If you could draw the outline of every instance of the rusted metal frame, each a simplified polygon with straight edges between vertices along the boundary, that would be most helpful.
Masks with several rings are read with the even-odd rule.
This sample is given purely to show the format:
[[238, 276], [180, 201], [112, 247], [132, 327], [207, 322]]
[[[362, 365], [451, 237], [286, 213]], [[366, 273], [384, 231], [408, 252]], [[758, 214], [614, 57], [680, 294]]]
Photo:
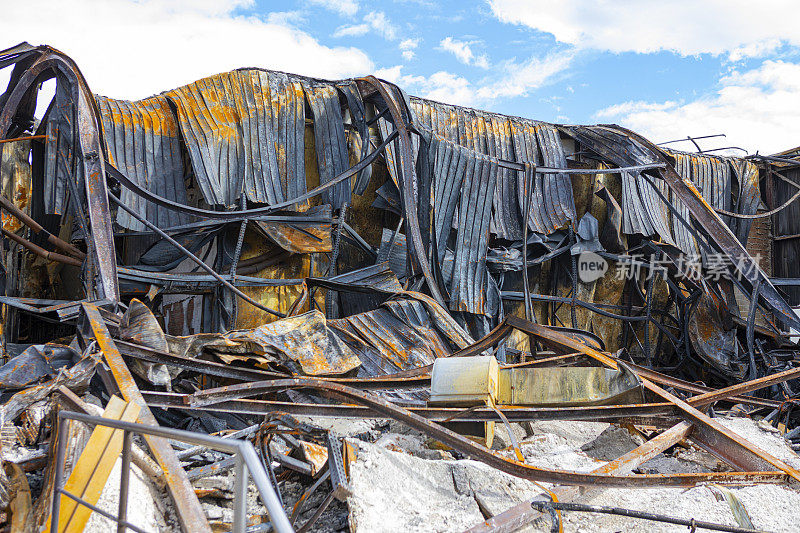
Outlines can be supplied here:
[[[691, 433], [692, 425], [685, 422], [681, 422], [644, 443], [635, 449], [604, 465], [594, 470], [593, 472], [619, 475], [626, 474], [685, 438]], [[542, 515], [541, 511], [532, 507], [528, 499], [465, 531], [465, 533], [510, 533], [527, 524], [537, 519]], [[583, 494], [584, 491], [576, 487], [569, 487], [562, 486], [550, 488], [560, 503], [572, 500]]]
[[[782, 298], [767, 277], [742, 244], [701, 196], [694, 185], [683, 181], [671, 165], [658, 171], [671, 190], [682, 200], [701, 227], [705, 228], [710, 237], [723, 252], [744, 267], [738, 269], [749, 285], [751, 290], [757, 280], [762, 280], [761, 296], [772, 312], [788, 327], [800, 328], [800, 321], [791, 308]], [[618, 128], [630, 137], [651, 148], [663, 162], [667, 163], [666, 159], [660, 151], [648, 141], [637, 134], [623, 128]]]
[[[776, 459], [772, 459], [790, 471], [755, 471], [747, 472], [662, 475], [634, 475], [619, 477], [605, 474], [583, 473], [543, 468], [527, 465], [501, 457], [466, 437], [428, 420], [413, 412], [371, 394], [362, 392], [350, 387], [314, 379], [287, 379], [257, 383], [241, 392], [241, 396], [251, 395], [294, 388], [310, 388], [329, 392], [368, 407], [380, 414], [403, 423], [477, 460], [513, 476], [534, 481], [572, 485], [600, 485], [614, 487], [690, 486], [704, 482], [715, 482], [719, 483], [784, 481], [793, 469]], [[222, 391], [229, 391], [233, 387], [224, 387], [216, 390], [211, 389], [186, 396], [191, 406], [207, 407], [217, 402], [213, 398]]]
[[89, 297], [119, 301], [119, 292], [113, 234], [109, 213], [104, 163], [104, 148], [98, 113], [91, 93], [80, 71], [71, 59], [48, 47], [40, 47], [41, 54], [21, 77], [6, 101], [0, 116], [0, 138], [5, 138], [11, 127], [13, 117], [22, 99], [42, 81], [42, 76], [59, 78], [70, 85], [75, 108], [74, 112], [77, 143], [76, 148], [82, 156], [85, 185], [85, 193], [91, 228], [91, 254], [92, 259], [87, 265], [94, 283], [87, 283], [86, 292]]
[[712, 390], [693, 397], [687, 400], [688, 403], [696, 407], [702, 407], [721, 400], [733, 400], [735, 395], [743, 394], [761, 389], [793, 379], [800, 378], [800, 368], [794, 368], [785, 371], [729, 386], [721, 389]]
[[[204, 512], [189, 480], [169, 442], [165, 438], [153, 436], [144, 436], [156, 460], [163, 469], [168, 488], [175, 504], [175, 508], [182, 527], [187, 532], [211, 532]], [[122, 395], [125, 400], [140, 405], [141, 409], [139, 419], [142, 423], [154, 426], [159, 426], [147, 405], [130, 372], [115, 344], [97, 307], [88, 303], [83, 303], [82, 307], [91, 333], [102, 351]]]
[[[223, 400], [212, 405], [199, 407], [187, 404], [189, 395], [177, 393], [142, 391], [142, 395], [150, 406], [168, 409], [195, 410], [261, 415], [279, 412], [299, 416], [312, 416], [362, 419], [381, 418], [381, 414], [366, 407], [357, 405], [287, 402], [268, 400], [236, 399]], [[668, 427], [680, 421], [677, 409], [668, 403], [608, 406], [583, 406], [564, 408], [534, 407], [499, 407], [511, 422], [550, 420], [602, 421]], [[502, 421], [495, 412], [486, 407], [477, 407], [467, 410], [456, 408], [408, 407], [408, 409], [428, 420], [440, 422], [454, 421], [467, 422]]]
[[[715, 393], [726, 389], [715, 389], [700, 385], [676, 378], [630, 362], [624, 362], [629, 366], [641, 377], [645, 378], [658, 384], [696, 394], [701, 395], [708, 393]], [[749, 396], [742, 396], [738, 393], [735, 395], [727, 395], [721, 399], [725, 399], [733, 402], [766, 407], [779, 407], [783, 402]], [[689, 399], [688, 402], [696, 407], [703, 404], [699, 395]], [[615, 362], [620, 360], [614, 358]]]
[[[431, 258], [425, 256], [427, 248], [424, 243], [419, 221], [419, 214], [417, 210], [418, 194], [418, 186], [414, 170], [409, 124], [405, 119], [400, 108], [400, 104], [389, 92], [383, 82], [371, 75], [358, 80], [371, 87], [380, 95], [388, 108], [394, 125], [398, 134], [397, 138], [400, 163], [399, 167], [402, 173], [402, 195], [404, 215], [407, 230], [416, 266], [421, 270], [432, 296], [443, 309], [447, 307], [431, 270]], [[430, 223], [426, 223], [426, 229]]]
[[83, 262], [75, 257], [63, 255], [58, 253], [49, 251], [23, 238], [15, 233], [2, 228], [0, 231], [3, 235], [37, 255], [48, 260], [79, 267], [82, 266]]
[[0, 194], [0, 206], [25, 225], [34, 233], [38, 235], [42, 233], [48, 242], [70, 255], [85, 260], [86, 254], [71, 244], [50, 233], [2, 194]]
[[155, 225], [135, 211], [127, 206], [118, 198], [109, 192], [108, 195], [117, 206], [128, 212], [133, 217], [152, 230], [163, 239], [169, 242], [175, 247], [184, 255], [191, 260], [229, 290], [255, 307], [280, 318], [286, 318], [285, 314], [270, 308], [258, 302], [243, 292], [219, 274], [198, 257], [187, 249], [176, 240], [161, 230]]
[[[777, 468], [796, 480], [800, 482], [800, 472], [784, 462], [757, 447], [689, 404], [642, 377], [644, 387], [663, 399], [676, 405], [686, 420], [694, 424], [696, 429], [692, 436], [692, 440], [702, 447], [733, 465], [746, 470], [756, 471], [771, 467]], [[530, 323], [510, 315], [505, 322], [528, 333], [585, 353], [610, 368], [618, 368], [615, 360], [603, 353], [562, 334], [537, 324]]]

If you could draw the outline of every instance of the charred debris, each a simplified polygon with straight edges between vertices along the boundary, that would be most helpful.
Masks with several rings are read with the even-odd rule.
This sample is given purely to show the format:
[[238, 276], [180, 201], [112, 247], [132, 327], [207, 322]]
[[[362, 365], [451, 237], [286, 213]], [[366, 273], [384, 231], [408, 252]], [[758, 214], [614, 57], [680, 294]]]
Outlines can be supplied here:
[[[466, 511], [449, 521], [420, 520], [418, 530], [512, 531], [524, 526], [565, 527], [568, 516], [592, 509], [587, 491], [646, 490], [715, 486], [731, 505], [737, 530], [771, 527], [769, 522], [754, 525], [730, 486], [780, 486], [791, 492], [800, 475], [789, 447], [800, 447], [800, 347], [800, 255], [800, 152], [739, 157], [674, 151], [615, 125], [565, 126], [409, 97], [400, 87], [374, 77], [330, 81], [259, 69], [224, 72], [134, 103], [95, 95], [73, 60], [52, 47], [23, 44], [0, 52], [0, 67], [11, 70], [10, 83], [0, 98], [0, 149], [2, 153], [2, 386], [0, 499], [4, 531], [60, 531], [142, 529], [141, 514], [156, 505], [154, 529], [194, 531], [370, 530], [370, 520], [354, 470], [388, 438], [391, 451], [424, 457], [420, 464], [451, 464], [447, 489], [479, 511], [477, 521]], [[570, 424], [608, 428], [585, 450], [603, 448], [601, 436], [620, 433], [633, 444], [593, 466], [566, 468], [531, 451], [537, 436]], [[492, 501], [469, 469], [476, 463], [511, 487], [524, 482], [530, 494]], [[665, 471], [646, 467], [654, 460], [692, 451], [718, 466]], [[731, 428], [731, 417], [743, 418], [788, 455], [754, 442]], [[41, 118], [35, 117], [41, 83], [55, 78], [55, 95]], [[411, 492], [436, 479], [408, 467]], [[689, 519], [716, 523], [698, 509]]]

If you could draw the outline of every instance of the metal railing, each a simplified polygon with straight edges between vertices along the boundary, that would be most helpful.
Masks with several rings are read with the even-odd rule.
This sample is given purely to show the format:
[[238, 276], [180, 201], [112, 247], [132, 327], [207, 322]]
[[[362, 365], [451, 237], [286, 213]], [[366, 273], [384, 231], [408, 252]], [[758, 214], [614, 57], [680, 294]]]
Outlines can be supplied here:
[[[278, 533], [292, 533], [293, 529], [263, 466], [253, 446], [249, 441], [222, 438], [188, 431], [114, 420], [70, 411], [59, 411], [58, 441], [50, 533], [57, 533], [61, 500], [63, 495], [117, 523], [117, 532], [122, 533], [127, 529], [142, 533], [148, 533], [127, 521], [127, 506], [132, 438], [133, 434], [157, 436], [232, 454], [235, 458], [235, 474], [233, 528], [233, 533], [245, 533], [247, 524], [247, 498], [248, 476], [252, 479], [268, 512], [272, 526]], [[75, 495], [63, 489], [63, 466], [66, 448], [68, 425], [71, 419], [95, 426], [104, 426], [124, 431], [118, 513], [117, 517]]]

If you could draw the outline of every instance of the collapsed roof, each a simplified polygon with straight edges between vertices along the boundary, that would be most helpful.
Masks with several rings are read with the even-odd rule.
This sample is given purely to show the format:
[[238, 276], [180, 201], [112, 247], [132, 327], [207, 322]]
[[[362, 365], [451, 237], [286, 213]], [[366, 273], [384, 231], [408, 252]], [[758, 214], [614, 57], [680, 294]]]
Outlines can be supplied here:
[[[664, 405], [610, 413], [607, 420], [684, 417], [694, 425], [693, 438], [742, 470], [742, 480], [766, 468], [776, 480], [799, 475], [793, 468], [755, 449], [695, 408], [735, 397], [754, 407], [774, 409], [796, 393], [790, 384], [796, 359], [788, 333], [800, 330], [800, 320], [771, 277], [771, 257], [761, 257], [768, 219], [762, 188], [777, 169], [768, 159], [672, 151], [619, 126], [558, 125], [409, 97], [400, 87], [371, 76], [334, 82], [261, 69], [235, 69], [133, 103], [93, 94], [74, 61], [54, 48], [21, 44], [0, 53], [0, 67], [13, 67], [9, 86], [0, 98], [0, 134], [3, 159], [3, 233], [6, 240], [3, 343], [8, 354], [24, 354], [30, 365], [0, 377], [11, 391], [46, 382], [49, 395], [62, 383], [48, 355], [28, 348], [71, 335], [98, 341], [102, 353], [132, 370], [143, 389], [135, 398], [155, 410], [178, 406], [195, 410], [221, 402], [232, 411], [244, 396], [282, 394], [280, 411], [314, 413], [343, 406], [312, 407], [327, 393], [343, 395], [378, 414], [403, 421], [510, 474], [542, 481], [583, 484], [596, 482], [591, 475], [517, 467], [399, 405], [421, 407], [429, 398], [431, 368], [440, 357], [492, 355], [503, 365], [525, 365], [539, 357], [574, 357], [641, 377], [644, 391]], [[41, 83], [55, 77], [55, 96], [41, 119], [34, 116]], [[645, 486], [659, 482], [644, 475], [622, 480], [608, 475], [601, 482]], [[698, 395], [686, 403], [655, 383]], [[598, 276], [582, 276], [585, 261], [598, 261]], [[664, 480], [667, 484], [692, 484], [714, 476]], [[723, 395], [688, 383], [699, 380], [727, 391]], [[268, 404], [252, 404], [246, 414], [273, 412]], [[740, 396], [773, 385], [774, 389], [758, 398]], [[373, 395], [351, 390], [349, 385], [381, 391]], [[180, 517], [192, 526], [190, 503]], [[573, 410], [558, 416], [596, 417]], [[293, 390], [304, 387], [318, 391], [312, 396]], [[82, 355], [97, 348], [85, 341]], [[480, 421], [496, 416], [487, 408]]]

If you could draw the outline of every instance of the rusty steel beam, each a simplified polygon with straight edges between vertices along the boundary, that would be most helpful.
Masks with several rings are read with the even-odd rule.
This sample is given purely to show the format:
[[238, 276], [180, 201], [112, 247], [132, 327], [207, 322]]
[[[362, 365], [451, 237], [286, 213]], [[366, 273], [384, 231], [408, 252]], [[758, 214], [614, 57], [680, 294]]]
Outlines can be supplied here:
[[74, 115], [74, 126], [77, 130], [77, 153], [84, 171], [84, 182], [91, 235], [86, 242], [90, 249], [90, 260], [86, 264], [89, 271], [85, 285], [87, 296], [93, 299], [108, 299], [115, 302], [119, 300], [119, 288], [117, 269], [103, 154], [105, 150], [99, 116], [92, 93], [76, 64], [64, 54], [47, 46], [41, 46], [30, 50], [37, 56], [8, 92], [0, 116], [0, 139], [6, 139], [13, 126], [19, 107], [29, 101], [34, 91], [38, 91], [39, 84], [48, 79], [56, 78], [58, 84], [67, 83], [75, 106]]
[[[795, 480], [800, 481], [800, 471], [759, 448], [686, 402], [669, 393], [649, 380], [643, 378], [642, 382], [648, 390], [667, 401], [674, 404], [681, 412], [684, 418], [694, 424], [696, 428], [692, 435], [692, 440], [705, 449], [737, 467], [743, 470], [757, 471], [772, 468], [777, 468]], [[541, 325], [535, 324], [513, 316], [507, 316], [506, 324], [548, 341], [560, 344], [568, 348], [581, 351], [601, 363], [611, 368], [617, 369], [617, 362], [608, 355], [572, 338]]]
[[[173, 500], [177, 514], [183, 529], [188, 532], [212, 532], [207, 519], [193, 488], [172, 447], [167, 439], [154, 436], [144, 436], [146, 441], [157, 462], [164, 471], [164, 477]], [[126, 401], [138, 404], [141, 408], [139, 422], [154, 426], [159, 425], [151, 412], [113, 340], [97, 307], [87, 302], [82, 305], [89, 329], [101, 350], [122, 395]]]
[[752, 380], [736, 384], [720, 389], [712, 390], [691, 398], [686, 402], [696, 407], [706, 406], [716, 401], [732, 399], [736, 395], [754, 391], [793, 379], [800, 378], [800, 368], [794, 368]]
[[[656, 456], [685, 438], [691, 433], [692, 425], [685, 422], [681, 422], [644, 443], [635, 449], [592, 471], [598, 473], [621, 475], [631, 471], [650, 459]], [[532, 507], [528, 499], [465, 531], [464, 533], [510, 533], [542, 516], [542, 512]], [[555, 494], [559, 502], [564, 502], [572, 500], [581, 495], [586, 495], [577, 487], [565, 487], [554, 487], [550, 490]]]
[[[184, 409], [258, 415], [280, 412], [298, 416], [308, 416], [365, 419], [374, 418], [385, 418], [382, 414], [367, 407], [358, 405], [304, 403], [246, 399], [225, 399], [208, 406], [195, 406], [188, 404], [190, 395], [168, 392], [142, 391], [142, 395], [151, 407]], [[602, 421], [666, 427], [678, 420], [676, 407], [667, 403], [611, 406], [547, 407], [505, 407], [499, 408], [508, 420], [515, 422], [553, 420]], [[428, 420], [440, 422], [447, 421], [472, 422], [492, 421], [503, 422], [492, 408], [483, 407], [472, 409], [437, 407], [409, 407], [408, 410]]]
[[233, 386], [201, 391], [186, 397], [190, 405], [208, 407], [218, 402], [220, 394], [236, 390], [241, 397], [298, 388], [309, 388], [328, 392], [365, 406], [376, 412], [410, 426], [474, 459], [513, 476], [534, 481], [570, 485], [642, 488], [660, 486], [693, 486], [699, 483], [782, 482], [787, 479], [787, 472], [768, 470], [745, 472], [684, 473], [671, 475], [640, 475], [620, 476], [559, 470], [531, 466], [501, 457], [470, 439], [443, 426], [432, 422], [415, 413], [369, 393], [338, 384], [315, 379], [283, 379], [253, 384], [249, 387]]

